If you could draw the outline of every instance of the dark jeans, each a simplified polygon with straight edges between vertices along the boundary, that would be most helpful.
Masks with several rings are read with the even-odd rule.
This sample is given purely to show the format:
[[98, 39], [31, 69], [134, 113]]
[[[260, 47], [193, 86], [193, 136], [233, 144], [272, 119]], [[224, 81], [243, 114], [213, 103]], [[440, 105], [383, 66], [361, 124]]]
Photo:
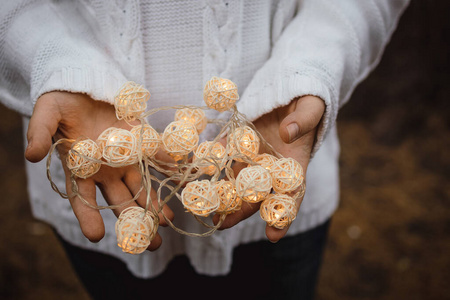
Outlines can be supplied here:
[[274, 244], [266, 241], [262, 241], [239, 246], [235, 249], [233, 266], [231, 272], [225, 276], [213, 277], [197, 274], [186, 257], [181, 256], [174, 258], [164, 273], [156, 278], [148, 279], [140, 279], [133, 276], [122, 262], [116, 258], [76, 247], [61, 239], [63, 244], [76, 272], [89, 293], [95, 299], [158, 299], [188, 299], [200, 297], [204, 299], [230, 299], [237, 300], [244, 299], [248, 300], [253, 299], [313, 299], [323, 252], [326, 241], [330, 220], [326, 223], [307, 232], [285, 238]]

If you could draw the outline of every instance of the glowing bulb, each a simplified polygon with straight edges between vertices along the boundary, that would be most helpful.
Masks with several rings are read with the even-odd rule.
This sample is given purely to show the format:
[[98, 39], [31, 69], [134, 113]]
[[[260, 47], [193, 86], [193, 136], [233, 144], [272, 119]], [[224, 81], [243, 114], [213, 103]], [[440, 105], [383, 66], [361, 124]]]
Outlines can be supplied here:
[[193, 124], [197, 130], [198, 134], [200, 134], [206, 128], [207, 124], [207, 119], [204, 110], [203, 110], [199, 108], [198, 109], [192, 108], [184, 108], [182, 109], [178, 109], [175, 114], [175, 121], [177, 121], [181, 120], [189, 122]]
[[257, 134], [253, 129], [248, 126], [244, 126], [238, 128], [228, 136], [229, 156], [234, 158], [237, 161], [243, 161], [246, 159], [252, 159], [256, 157], [259, 151], [260, 144], [260, 140]]
[[260, 210], [260, 215], [263, 220], [270, 226], [280, 229], [284, 228], [291, 224], [296, 217], [297, 211], [296, 204], [295, 200], [291, 197], [285, 194], [271, 194], [261, 203]]
[[268, 196], [270, 192], [272, 187], [271, 182], [270, 172], [264, 168], [258, 165], [254, 166], [247, 167], [241, 170], [236, 179], [236, 188], [238, 196], [242, 198], [242, 200], [247, 202], [254, 203], [259, 202], [263, 200]]
[[101, 154], [100, 150], [98, 146], [92, 139], [87, 139], [76, 142], [69, 151], [66, 159], [66, 163], [68, 168], [72, 174], [80, 178], [84, 179], [89, 177], [93, 175], [99, 171], [101, 164], [95, 160], [101, 160]]

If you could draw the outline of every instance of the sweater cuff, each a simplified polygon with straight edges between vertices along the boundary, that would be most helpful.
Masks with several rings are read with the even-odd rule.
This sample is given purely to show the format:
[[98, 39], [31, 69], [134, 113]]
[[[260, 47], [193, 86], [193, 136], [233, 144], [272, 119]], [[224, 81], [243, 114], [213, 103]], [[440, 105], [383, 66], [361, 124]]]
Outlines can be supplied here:
[[89, 95], [92, 99], [114, 104], [114, 96], [117, 92], [127, 80], [121, 73], [109, 70], [100, 70], [89, 68], [64, 67], [59, 70], [55, 71], [49, 75], [48, 79], [43, 84], [32, 96], [33, 106], [39, 97], [47, 92], [56, 91], [63, 91], [75, 93], [83, 93]]
[[325, 111], [321, 121], [317, 132], [316, 141], [312, 150], [311, 155], [312, 157], [320, 147], [329, 130], [335, 121], [337, 113], [337, 98], [327, 84], [326, 84], [314, 77], [296, 73], [288, 78], [281, 78], [261, 87], [253, 89], [250, 85], [242, 96], [241, 100], [237, 102], [237, 107], [240, 112], [247, 116], [250, 121], [254, 121], [261, 116], [277, 108], [287, 105], [296, 98], [308, 95], [319, 97], [325, 102]]

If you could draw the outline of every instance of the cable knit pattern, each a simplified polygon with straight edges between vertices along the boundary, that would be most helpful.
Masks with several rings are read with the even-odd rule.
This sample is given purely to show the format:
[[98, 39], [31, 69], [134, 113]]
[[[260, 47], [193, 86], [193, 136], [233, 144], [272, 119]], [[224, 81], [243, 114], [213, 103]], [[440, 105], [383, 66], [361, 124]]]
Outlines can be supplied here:
[[[291, 225], [288, 235], [306, 231], [326, 221], [338, 207], [339, 185], [339, 146], [335, 121], [339, 109], [349, 98], [353, 90], [377, 64], [386, 45], [408, 0], [253, 0], [168, 0], [162, 1], [112, 0], [89, 0], [69, 1], [30, 0], [26, 1], [5, 1], [0, 12], [0, 101], [28, 117], [31, 113], [36, 99], [45, 92], [57, 90], [86, 93], [94, 99], [112, 103], [114, 93], [128, 79], [145, 85], [151, 92], [148, 108], [181, 104], [203, 105], [202, 92], [205, 82], [213, 75], [229, 78], [236, 83], [241, 97], [237, 104], [239, 110], [252, 120], [303, 95], [316, 95], [325, 101], [326, 109], [314, 152], [314, 158], [308, 166], [306, 194], [297, 218]], [[36, 164], [26, 163], [31, 206], [34, 216], [49, 223], [66, 239], [78, 246], [110, 254], [121, 259], [137, 277], [152, 277], [160, 274], [175, 255], [185, 254], [198, 272], [211, 275], [224, 275], [231, 269], [233, 250], [238, 244], [265, 239], [265, 224], [257, 214], [230, 229], [218, 232], [207, 238], [192, 238], [181, 235], [168, 228], [159, 228], [164, 243], [158, 251], [134, 256], [122, 253], [115, 240], [114, 225], [116, 218], [110, 211], [101, 211], [107, 233], [101, 242], [94, 244], [84, 238], [69, 204], [53, 192], [45, 175], [45, 161]], [[178, 201], [169, 203], [181, 228], [191, 232], [200, 232], [205, 229], [187, 213]], [[149, 122], [160, 132], [172, 120], [174, 112], [165, 111], [151, 116]], [[60, 164], [54, 162], [51, 167], [53, 179], [63, 190], [65, 179]], [[213, 126], [209, 126], [202, 134], [204, 139], [211, 139], [218, 130]], [[224, 117], [217, 112], [207, 111], [209, 118]], [[105, 205], [105, 199], [97, 192], [98, 205]], [[29, 120], [25, 117], [24, 129]]]
[[204, 24], [203, 28], [204, 44], [204, 62], [203, 60], [204, 74], [203, 81], [205, 82], [213, 76], [217, 76], [231, 79], [235, 76], [241, 56], [241, 31], [243, 7], [243, 1], [205, 0], [206, 5], [203, 16]]

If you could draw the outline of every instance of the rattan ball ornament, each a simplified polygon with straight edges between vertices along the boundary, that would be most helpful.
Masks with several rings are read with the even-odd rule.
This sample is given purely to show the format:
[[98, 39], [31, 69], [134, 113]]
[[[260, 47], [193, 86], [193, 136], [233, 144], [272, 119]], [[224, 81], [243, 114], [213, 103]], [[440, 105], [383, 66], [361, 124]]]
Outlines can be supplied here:
[[224, 146], [219, 142], [210, 141], [206, 141], [199, 144], [197, 148], [195, 149], [193, 157], [193, 161], [197, 166], [200, 172], [212, 176], [217, 170], [221, 171], [224, 167], [224, 159], [226, 155], [226, 150]]
[[203, 109], [197, 108], [184, 108], [182, 109], [178, 109], [175, 113], [175, 121], [182, 120], [187, 121], [193, 124], [197, 130], [198, 134], [200, 134], [206, 128], [207, 124], [207, 118]]
[[147, 102], [150, 98], [150, 94], [148, 90], [143, 87], [143, 86], [130, 81], [125, 83], [115, 96], [114, 100], [114, 104], [117, 118], [120, 120], [124, 119], [126, 121], [133, 121], [140, 118], [140, 117], [145, 111], [147, 107]]
[[304, 180], [303, 169], [298, 161], [292, 158], [281, 158], [273, 164], [270, 172], [272, 179], [272, 185], [275, 192], [282, 193], [286, 193], [293, 192], [300, 187]]
[[197, 216], [206, 217], [211, 213], [217, 210], [219, 206], [219, 201], [215, 187], [210, 180], [195, 180], [186, 184], [186, 185], [181, 194], [182, 203], [186, 209], [188, 211]]
[[109, 163], [114, 164], [119, 166], [123, 166], [133, 164], [138, 162], [137, 144], [135, 136], [129, 131], [125, 129], [117, 128], [108, 133], [103, 149], [103, 158]]
[[261, 166], [270, 171], [270, 168], [271, 170], [273, 164], [278, 160], [278, 158], [270, 154], [266, 153], [261, 153], [263, 154], [259, 154], [253, 158], [253, 162], [256, 163]]
[[237, 161], [243, 161], [247, 157], [251, 159], [255, 158], [258, 154], [260, 145], [260, 139], [257, 134], [253, 129], [248, 126], [243, 126], [235, 129], [228, 137], [228, 141], [227, 141], [229, 149], [228, 152], [230, 157], [232, 157]]
[[218, 198], [220, 203], [218, 208], [216, 211], [217, 213], [228, 214], [234, 213], [240, 209], [242, 205], [242, 198], [238, 197], [235, 185], [230, 181], [229, 181], [223, 179], [216, 182], [215, 185], [217, 193]]
[[115, 230], [117, 238], [117, 243], [124, 253], [138, 254], [145, 251], [155, 236], [158, 228], [158, 224], [157, 220], [152, 212], [141, 207], [130, 207], [124, 210], [123, 210], [115, 224]]
[[96, 142], [99, 147], [101, 153], [102, 153], [107, 141], [108, 141], [109, 135], [112, 131], [119, 129], [115, 127], [109, 127], [100, 134], [97, 139]]
[[165, 129], [162, 136], [162, 140], [163, 146], [167, 153], [173, 157], [177, 161], [186, 156], [197, 147], [199, 139], [198, 133], [195, 127], [192, 123], [183, 120], [179, 120], [170, 123]]
[[208, 107], [216, 110], [222, 112], [228, 110], [234, 106], [239, 97], [236, 84], [234, 84], [231, 80], [217, 77], [213, 77], [205, 84], [203, 95], [204, 101]]
[[285, 194], [271, 194], [261, 203], [260, 210], [260, 215], [263, 220], [270, 226], [280, 229], [284, 228], [291, 224], [296, 217], [297, 213], [296, 204], [293, 198]]
[[148, 158], [152, 158], [158, 151], [160, 147], [161, 143], [161, 138], [159, 134], [153, 127], [148, 124], [141, 125], [135, 126], [131, 129], [131, 133], [135, 136], [137, 144], [139, 144], [140, 142], [142, 154]]
[[94, 160], [101, 160], [101, 154], [100, 150], [98, 146], [93, 140], [89, 139], [85, 139], [77, 142], [73, 144], [71, 148], [68, 152], [66, 159], [66, 163], [68, 168], [72, 174], [80, 178], [85, 179], [93, 175], [98, 172], [102, 164]]
[[264, 168], [258, 165], [247, 167], [241, 170], [236, 179], [236, 188], [238, 196], [244, 201], [251, 203], [255, 203], [259, 202], [263, 200], [268, 196], [271, 191], [272, 187], [272, 182], [270, 172]]

